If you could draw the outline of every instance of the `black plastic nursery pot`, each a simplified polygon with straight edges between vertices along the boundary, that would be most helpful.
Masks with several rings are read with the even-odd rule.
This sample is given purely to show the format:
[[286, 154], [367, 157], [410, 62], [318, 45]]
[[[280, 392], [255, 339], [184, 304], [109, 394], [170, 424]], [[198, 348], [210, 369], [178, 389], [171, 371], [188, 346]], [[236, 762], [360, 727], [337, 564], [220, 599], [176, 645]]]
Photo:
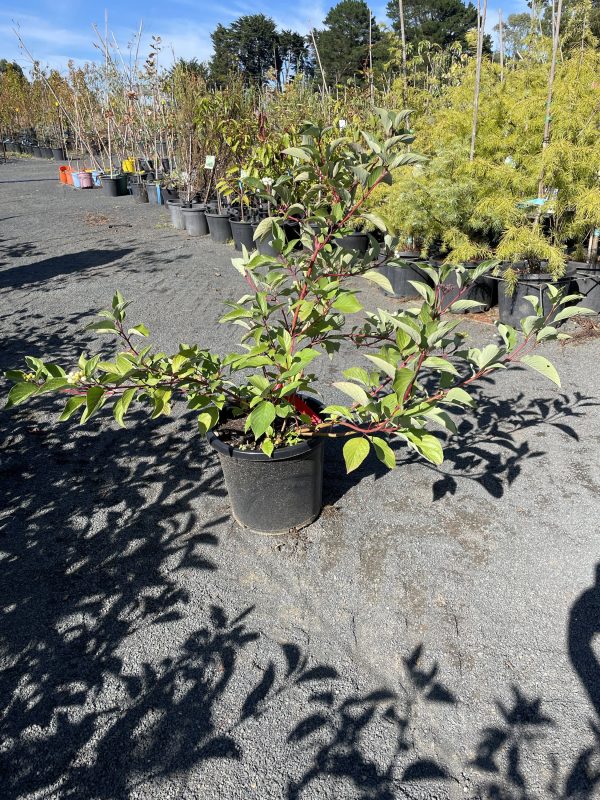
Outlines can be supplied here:
[[[395, 265], [385, 264], [378, 269], [389, 280], [395, 295], [399, 297], [414, 297], [418, 296], [417, 290], [411, 285], [410, 281], [416, 281], [431, 285], [431, 280], [426, 274], [419, 269], [418, 264], [411, 260], [406, 259], [406, 263], [402, 263]], [[426, 261], [422, 265], [427, 266]]]
[[583, 298], [577, 303], [578, 306], [591, 309], [600, 314], [600, 263], [592, 267], [586, 264], [581, 263], [576, 265], [576, 272], [572, 279], [571, 290], [582, 294]]
[[333, 240], [333, 243], [347, 250], [363, 255], [366, 253], [369, 243], [369, 238], [367, 234], [359, 232], [346, 235], [337, 238]]
[[47, 159], [53, 159], [54, 157], [53, 150], [51, 147], [45, 146], [41, 148], [43, 157]]
[[[259, 254], [271, 257], [276, 257], [279, 255], [275, 249], [273, 248], [271, 239], [267, 240], [264, 238], [253, 243], [252, 247], [258, 249]], [[259, 223], [252, 223], [252, 233], [253, 237]]]
[[181, 201], [177, 200], [168, 200], [166, 205], [169, 212], [173, 227], [179, 230], [185, 230], [185, 221], [182, 212]]
[[218, 243], [226, 243], [232, 239], [232, 231], [230, 219], [228, 214], [208, 213], [205, 214], [211, 236], [211, 238]]
[[170, 200], [174, 201], [179, 199], [178, 192], [176, 189], [172, 189], [165, 187], [161, 187], [161, 191], [162, 201], [165, 206]]
[[251, 222], [245, 221], [237, 221], [231, 220], [230, 223], [235, 249], [242, 252], [242, 245], [245, 245], [249, 252], [257, 248], [253, 240], [253, 236], [254, 230]]
[[37, 145], [34, 145], [32, 149], [33, 149], [33, 156], [36, 157], [41, 158], [42, 156], [41, 148]]
[[316, 437], [296, 445], [275, 450], [271, 458], [259, 451], [241, 451], [220, 441], [216, 432], [210, 431], [207, 435], [208, 442], [218, 453], [234, 518], [242, 526], [261, 533], [270, 534], [282, 534], [309, 524], [318, 517], [322, 506], [324, 440]]
[[[481, 313], [487, 311], [498, 302], [498, 281], [488, 275], [484, 275], [478, 278], [458, 297], [460, 290], [457, 283], [457, 274], [453, 271], [445, 282], [442, 283], [443, 297], [443, 305], [446, 309], [454, 302], [458, 300], [470, 300], [483, 304], [455, 313]], [[477, 264], [466, 264], [465, 266], [468, 270], [476, 268]]]
[[136, 202], [141, 203], [148, 203], [149, 201], [148, 195], [145, 184], [141, 181], [129, 181], [129, 191], [132, 196]]
[[505, 324], [520, 329], [520, 320], [535, 313], [530, 302], [525, 299], [527, 295], [538, 297], [545, 315], [551, 311], [551, 302], [546, 291], [547, 284], [552, 284], [560, 288], [568, 288], [573, 278], [573, 274], [568, 274], [557, 280], [553, 280], [552, 276], [547, 273], [528, 273], [520, 276], [518, 282], [512, 295], [507, 295], [505, 282], [500, 278], [498, 292], [499, 321]]
[[103, 193], [107, 196], [112, 197], [123, 196], [128, 194], [127, 185], [127, 177], [124, 175], [112, 176], [100, 175]]
[[209, 231], [204, 210], [204, 207], [193, 207], [182, 207], [181, 210], [185, 229], [190, 236], [203, 236], [208, 235]]
[[58, 148], [52, 148], [53, 157], [55, 161], [62, 161], [66, 160], [66, 158], [64, 148], [60, 147], [56, 147]]

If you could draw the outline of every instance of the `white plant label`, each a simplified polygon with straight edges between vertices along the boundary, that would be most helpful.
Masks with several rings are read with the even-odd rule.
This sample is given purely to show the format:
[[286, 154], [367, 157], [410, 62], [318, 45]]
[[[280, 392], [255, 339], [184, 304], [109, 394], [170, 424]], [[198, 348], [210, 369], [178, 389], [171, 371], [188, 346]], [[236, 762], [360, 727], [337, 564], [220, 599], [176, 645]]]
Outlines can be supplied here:
[[347, 123], [345, 119], [340, 119], [338, 123], [339, 129], [342, 130], [346, 127]]
[[216, 156], [212, 155], [207, 155], [205, 161], [205, 169], [210, 169], [210, 170], [214, 169], [216, 161]]

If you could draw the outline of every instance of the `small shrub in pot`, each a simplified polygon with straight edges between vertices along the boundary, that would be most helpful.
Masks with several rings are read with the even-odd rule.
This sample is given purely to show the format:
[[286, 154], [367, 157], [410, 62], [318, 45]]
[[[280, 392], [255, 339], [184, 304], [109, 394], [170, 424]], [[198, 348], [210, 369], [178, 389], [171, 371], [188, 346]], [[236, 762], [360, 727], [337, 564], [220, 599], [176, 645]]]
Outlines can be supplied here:
[[[384, 132], [380, 140], [365, 134], [362, 144], [332, 137], [331, 130], [306, 123], [298, 147], [285, 148], [292, 161], [289, 171], [273, 183], [281, 214], [261, 221], [254, 238], [269, 237], [277, 256], [246, 250], [232, 262], [246, 284], [246, 294], [230, 303], [221, 321], [240, 328], [242, 346], [223, 356], [198, 346], [182, 345], [170, 356], [139, 343], [149, 335], [145, 326], [126, 323], [127, 303], [117, 291], [111, 305], [90, 328], [117, 338], [121, 351], [107, 358], [82, 354], [76, 368], [70, 371], [55, 363], [27, 356], [27, 370], [6, 373], [14, 383], [7, 402], [12, 407], [43, 393], [59, 393], [67, 398], [61, 420], [77, 414], [84, 423], [108, 406], [121, 426], [133, 404], [145, 404], [153, 418], [168, 413], [178, 398], [197, 413], [199, 433], [210, 435], [223, 464], [234, 513], [241, 523], [272, 534], [310, 522], [319, 511], [322, 474], [322, 440], [340, 436], [347, 471], [357, 469], [371, 451], [390, 469], [396, 465], [393, 443], [405, 444], [436, 465], [443, 461], [442, 441], [428, 428], [436, 425], [457, 434], [451, 411], [465, 407], [478, 408], [468, 389], [475, 381], [517, 363], [533, 368], [558, 384], [558, 374], [545, 357], [532, 352], [539, 343], [562, 336], [538, 310], [523, 322], [523, 338], [506, 325], [498, 325], [498, 339], [481, 348], [469, 347], [457, 329], [461, 318], [445, 316], [441, 288], [454, 266], [423, 267], [432, 285], [418, 284], [423, 301], [419, 308], [364, 313], [353, 326], [350, 318], [364, 311], [360, 299], [360, 282], [371, 282], [392, 291], [385, 277], [371, 267], [381, 248], [373, 236], [364, 255], [334, 245], [335, 238], [352, 230], [361, 219], [387, 232], [384, 220], [362, 209], [379, 183], [391, 180], [391, 170], [412, 164], [420, 157], [403, 149], [412, 139], [402, 130], [405, 114], [380, 111]], [[355, 345], [358, 363], [345, 369], [335, 385], [340, 400], [325, 407], [318, 402], [314, 364], [319, 358], [336, 356], [343, 342]], [[286, 240], [283, 221], [298, 222], [303, 249]], [[550, 297], [559, 321], [564, 298], [551, 286]], [[482, 274], [496, 265], [490, 262], [477, 268]]]

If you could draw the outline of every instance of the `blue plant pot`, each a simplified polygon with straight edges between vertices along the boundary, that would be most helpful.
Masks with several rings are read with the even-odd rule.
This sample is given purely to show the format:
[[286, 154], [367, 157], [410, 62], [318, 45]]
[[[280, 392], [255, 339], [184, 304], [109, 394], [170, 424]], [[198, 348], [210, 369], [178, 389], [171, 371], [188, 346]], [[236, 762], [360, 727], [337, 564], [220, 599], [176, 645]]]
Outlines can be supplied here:
[[78, 173], [74, 171], [73, 170], [72, 175], [73, 184], [75, 188], [81, 188], [81, 185]]

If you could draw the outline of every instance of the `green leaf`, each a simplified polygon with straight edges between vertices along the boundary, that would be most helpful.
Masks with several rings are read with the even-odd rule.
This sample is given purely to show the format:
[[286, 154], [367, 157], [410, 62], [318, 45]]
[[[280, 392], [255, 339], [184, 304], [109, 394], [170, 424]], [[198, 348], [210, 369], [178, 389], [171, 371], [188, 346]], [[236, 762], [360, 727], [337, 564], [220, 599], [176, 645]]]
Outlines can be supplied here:
[[556, 323], [575, 316], [584, 315], [594, 315], [597, 313], [592, 309], [574, 306], [571, 306], [560, 310], [552, 319], [552, 323]]
[[136, 334], [145, 337], [149, 336], [149, 331], [147, 327], [142, 323], [133, 327], [128, 330], [128, 334]]
[[383, 359], [377, 356], [369, 355], [364, 356], [369, 360], [381, 371], [382, 371], [389, 377], [393, 380], [396, 376], [396, 367]]
[[213, 428], [219, 419], [219, 409], [214, 406], [210, 406], [198, 415], [198, 425], [200, 434], [204, 434], [209, 430]]
[[378, 459], [390, 469], [396, 468], [396, 461], [395, 455], [389, 444], [384, 439], [377, 437], [370, 437]]
[[367, 221], [370, 222], [377, 228], [384, 233], [388, 231], [389, 225], [385, 219], [380, 215], [376, 213], [372, 212], [363, 212], [360, 216]]
[[453, 313], [457, 313], [477, 307], [481, 307], [485, 304], [480, 302], [472, 300], [464, 299], [455, 302], [450, 305], [448, 310]]
[[559, 387], [561, 387], [560, 378], [555, 368], [548, 359], [540, 355], [525, 355], [520, 358], [520, 361], [551, 380]]
[[370, 400], [364, 389], [353, 383], [342, 381], [340, 382], [334, 382], [333, 385], [334, 386], [352, 398], [357, 403], [360, 405], [369, 405]]
[[371, 385], [369, 375], [366, 370], [359, 367], [352, 367], [347, 369], [343, 371], [344, 376], [350, 380], [355, 380], [367, 386]]
[[343, 313], [355, 313], [363, 309], [363, 307], [352, 292], [345, 292], [340, 294], [333, 304], [333, 308], [342, 312]]
[[68, 420], [77, 409], [86, 402], [86, 395], [78, 395], [76, 396], [72, 396], [67, 402], [64, 409], [59, 418], [60, 422]]
[[393, 384], [393, 388], [399, 399], [402, 406], [403, 404], [403, 399], [409, 386], [414, 379], [415, 376], [414, 371], [406, 367], [404, 367], [397, 370], [397, 374]]
[[37, 394], [41, 394], [47, 392], [60, 390], [69, 384], [67, 378], [59, 377], [55, 377], [47, 380], [42, 386], [38, 388]]
[[268, 217], [262, 220], [261, 220], [256, 229], [253, 236], [253, 242], [263, 238], [267, 233], [271, 232], [273, 223], [273, 218]]
[[113, 408], [113, 415], [119, 426], [125, 427], [123, 418], [137, 390], [136, 388], [131, 388], [126, 390], [120, 398], [116, 402]]
[[38, 389], [38, 384], [26, 382], [16, 384], [12, 387], [8, 395], [6, 406], [7, 409], [17, 405], [23, 402]]
[[458, 375], [458, 372], [453, 364], [448, 360], [438, 356], [430, 356], [423, 361], [422, 366], [437, 370], [442, 372], [446, 372], [454, 375]]
[[412, 431], [405, 431], [404, 434], [409, 440], [420, 454], [429, 461], [439, 466], [443, 461], [443, 450], [440, 440], [432, 434]]
[[271, 439], [265, 438], [261, 445], [261, 450], [270, 458], [274, 450], [274, 445]]
[[343, 454], [348, 474], [358, 468], [365, 459], [369, 453], [370, 447], [368, 439], [360, 437], [356, 437], [346, 441], [343, 447]]
[[85, 330], [91, 330], [96, 331], [102, 333], [111, 333], [118, 334], [117, 328], [115, 324], [112, 320], [103, 320], [96, 322], [92, 323], [86, 326]]
[[82, 424], [88, 421], [92, 414], [98, 410], [101, 401], [104, 395], [104, 389], [99, 386], [92, 386], [87, 390], [86, 397], [86, 406], [83, 412], [80, 422]]
[[467, 391], [459, 387], [454, 387], [448, 391], [444, 399], [445, 401], [454, 403], [460, 405], [464, 405], [470, 407], [475, 407], [475, 400], [469, 395]]
[[276, 416], [275, 406], [269, 401], [262, 401], [255, 407], [249, 416], [246, 423], [246, 430], [251, 429], [255, 439], [259, 439], [263, 435], [274, 420]]
[[296, 147], [289, 147], [282, 150], [283, 153], [299, 159], [300, 160], [306, 162], [311, 162], [312, 160], [311, 156], [306, 150]]
[[369, 270], [362, 274], [362, 277], [376, 284], [389, 294], [394, 295], [393, 288], [388, 278], [380, 272], [376, 270]]

